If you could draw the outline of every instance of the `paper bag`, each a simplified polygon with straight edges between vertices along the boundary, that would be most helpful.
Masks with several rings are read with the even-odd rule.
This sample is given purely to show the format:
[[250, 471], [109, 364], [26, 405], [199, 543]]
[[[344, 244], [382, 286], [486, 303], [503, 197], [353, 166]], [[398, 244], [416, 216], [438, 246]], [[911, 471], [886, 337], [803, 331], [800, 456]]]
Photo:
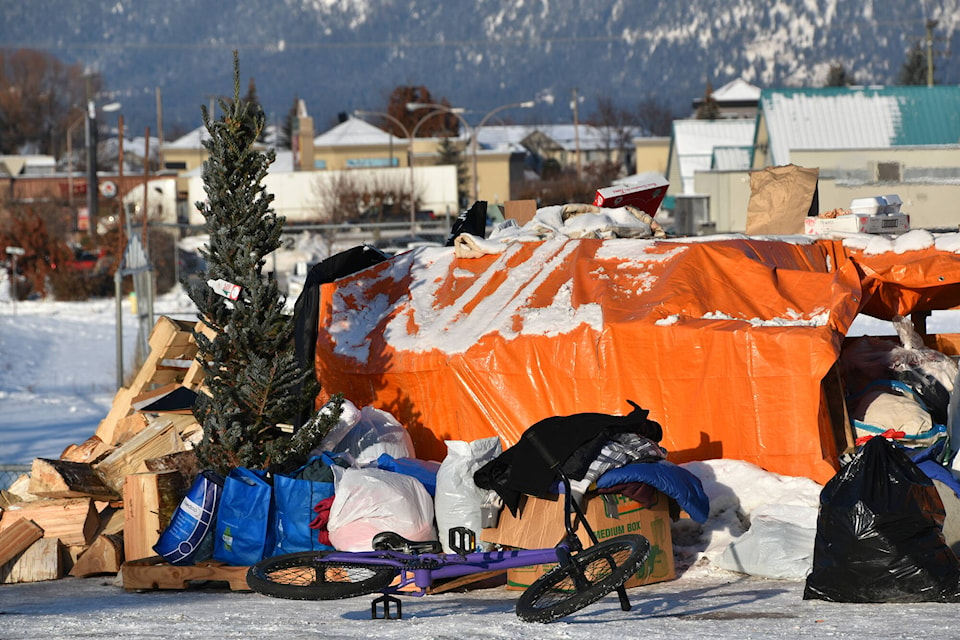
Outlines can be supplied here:
[[819, 213], [818, 183], [819, 169], [787, 165], [767, 168], [750, 173], [751, 194], [748, 206], [746, 228], [747, 235], [765, 235], [800, 234], [804, 233], [804, 219], [809, 215], [815, 215]]

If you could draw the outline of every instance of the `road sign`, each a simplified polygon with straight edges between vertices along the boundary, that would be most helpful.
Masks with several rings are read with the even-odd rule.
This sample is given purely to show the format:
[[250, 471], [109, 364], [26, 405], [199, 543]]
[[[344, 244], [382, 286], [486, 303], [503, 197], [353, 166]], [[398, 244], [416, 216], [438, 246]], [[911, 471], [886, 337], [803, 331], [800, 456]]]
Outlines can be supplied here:
[[106, 198], [114, 198], [117, 194], [118, 190], [117, 183], [108, 180], [103, 182], [99, 186], [99, 190], [102, 196]]
[[6, 254], [17, 256], [21, 256], [25, 255], [25, 249], [21, 247], [13, 246], [6, 246]]

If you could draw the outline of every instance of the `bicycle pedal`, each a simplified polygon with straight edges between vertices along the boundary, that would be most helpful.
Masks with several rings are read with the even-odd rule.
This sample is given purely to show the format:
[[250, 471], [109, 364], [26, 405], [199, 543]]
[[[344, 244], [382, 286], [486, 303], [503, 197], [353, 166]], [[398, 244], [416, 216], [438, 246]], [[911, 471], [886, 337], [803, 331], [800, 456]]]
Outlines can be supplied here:
[[[400, 599], [390, 595], [383, 595], [373, 600], [371, 607], [371, 619], [398, 620], [402, 618], [402, 604]], [[383, 615], [378, 615], [378, 605], [382, 605]], [[395, 605], [395, 613], [391, 613], [391, 605]]]
[[477, 545], [475, 532], [467, 527], [458, 526], [450, 529], [448, 535], [450, 548], [455, 553], [459, 555], [464, 555], [474, 551]]

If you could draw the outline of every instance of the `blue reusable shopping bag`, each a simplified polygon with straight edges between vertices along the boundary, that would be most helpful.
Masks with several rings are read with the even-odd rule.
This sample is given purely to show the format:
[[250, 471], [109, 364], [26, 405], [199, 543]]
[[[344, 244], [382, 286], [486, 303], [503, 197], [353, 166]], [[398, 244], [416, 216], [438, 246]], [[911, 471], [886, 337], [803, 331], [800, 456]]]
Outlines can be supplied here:
[[239, 467], [231, 470], [225, 481], [217, 516], [214, 543], [214, 559], [231, 565], [242, 566], [252, 565], [271, 553], [274, 546], [272, 519], [272, 489], [265, 472]]
[[315, 457], [302, 467], [289, 475], [274, 475], [274, 527], [276, 542], [272, 555], [302, 551], [326, 550], [334, 548], [320, 543], [317, 531], [309, 527], [316, 514], [313, 507], [319, 502], [334, 495], [334, 482], [330, 482], [304, 479], [310, 467], [318, 465], [328, 466], [333, 461], [326, 457]]
[[211, 471], [203, 471], [196, 479], [188, 492], [181, 501], [169, 524], [163, 531], [153, 549], [172, 565], [191, 565], [198, 561], [209, 559], [211, 552], [208, 535], [214, 526], [222, 491], [224, 479]]

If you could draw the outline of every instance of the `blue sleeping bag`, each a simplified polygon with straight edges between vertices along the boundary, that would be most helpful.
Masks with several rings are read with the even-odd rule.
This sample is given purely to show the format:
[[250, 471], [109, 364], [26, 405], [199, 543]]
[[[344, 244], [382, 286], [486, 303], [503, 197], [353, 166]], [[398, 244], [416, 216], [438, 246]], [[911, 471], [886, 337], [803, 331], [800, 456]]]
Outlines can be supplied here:
[[616, 485], [636, 482], [648, 484], [668, 496], [676, 500], [680, 507], [689, 514], [691, 518], [700, 523], [707, 522], [710, 507], [708, 498], [698, 477], [689, 471], [665, 460], [655, 462], [644, 462], [632, 463], [609, 470], [599, 477], [596, 483], [599, 488], [608, 488]]
[[414, 477], [422, 483], [432, 497], [436, 495], [436, 477], [440, 466], [440, 462], [419, 460], [411, 458], [393, 458], [390, 454], [384, 453], [377, 458], [377, 467], [386, 470]]

